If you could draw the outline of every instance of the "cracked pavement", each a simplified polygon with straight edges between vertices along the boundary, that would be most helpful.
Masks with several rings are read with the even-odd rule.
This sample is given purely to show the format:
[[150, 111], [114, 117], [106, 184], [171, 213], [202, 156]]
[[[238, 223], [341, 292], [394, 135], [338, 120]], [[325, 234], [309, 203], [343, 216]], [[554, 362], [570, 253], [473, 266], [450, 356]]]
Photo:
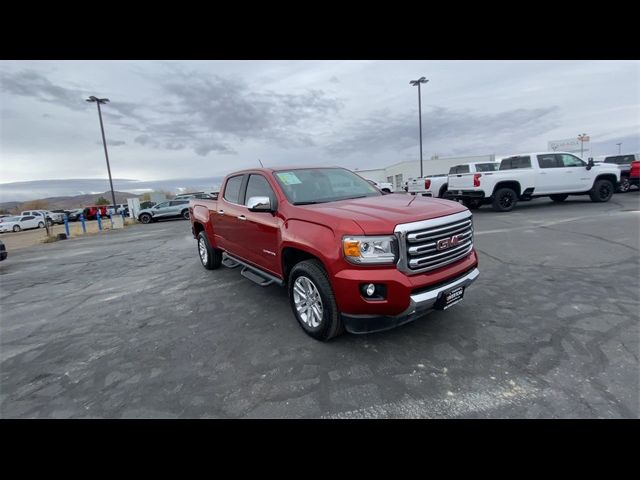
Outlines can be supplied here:
[[263, 289], [240, 276], [238, 270], [205, 271], [200, 265], [188, 221], [170, 221], [11, 251], [0, 267], [0, 416], [10, 418], [639, 418], [640, 193], [633, 191], [604, 204], [593, 204], [585, 197], [571, 197], [561, 205], [544, 198], [520, 204], [512, 213], [498, 214], [486, 206], [473, 213], [481, 274], [459, 305], [390, 331], [363, 336], [345, 335], [325, 344], [305, 336], [292, 315], [285, 290], [274, 285]]

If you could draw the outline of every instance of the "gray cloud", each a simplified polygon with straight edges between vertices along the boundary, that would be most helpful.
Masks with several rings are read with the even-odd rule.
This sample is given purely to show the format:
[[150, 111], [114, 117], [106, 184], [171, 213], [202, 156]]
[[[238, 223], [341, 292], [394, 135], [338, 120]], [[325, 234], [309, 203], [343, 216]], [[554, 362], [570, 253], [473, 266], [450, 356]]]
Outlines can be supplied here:
[[[440, 107], [423, 110], [423, 142], [435, 143], [449, 141], [453, 144], [449, 151], [454, 154], [465, 154], [471, 151], [493, 151], [514, 142], [517, 136], [536, 135], [552, 130], [557, 126], [557, 106], [533, 109], [516, 109], [493, 114], [484, 114], [468, 111], [457, 111]], [[357, 152], [373, 152], [381, 150], [402, 150], [415, 147], [418, 141], [419, 134], [417, 113], [395, 114], [387, 110], [382, 110], [350, 124], [335, 142], [329, 143], [326, 147], [329, 152], [335, 154], [346, 155]], [[464, 144], [463, 148], [456, 148], [455, 143]]]
[[0, 73], [0, 85], [2, 90], [19, 96], [32, 97], [44, 102], [60, 105], [73, 110], [82, 110], [86, 108], [83, 96], [83, 92], [79, 90], [66, 88], [56, 85], [40, 73], [33, 70], [25, 70], [11, 74], [4, 72]]

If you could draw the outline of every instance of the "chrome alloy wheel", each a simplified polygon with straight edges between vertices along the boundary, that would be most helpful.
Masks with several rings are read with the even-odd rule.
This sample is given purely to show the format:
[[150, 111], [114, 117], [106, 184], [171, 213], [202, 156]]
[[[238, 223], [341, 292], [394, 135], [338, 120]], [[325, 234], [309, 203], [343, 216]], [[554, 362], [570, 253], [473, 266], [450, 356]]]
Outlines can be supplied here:
[[303, 322], [310, 327], [315, 328], [319, 326], [322, 320], [323, 314], [323, 306], [319, 291], [312, 281], [308, 277], [300, 276], [294, 281], [293, 292], [294, 302], [296, 310]]
[[208, 260], [208, 256], [207, 247], [204, 238], [200, 238], [198, 241], [198, 245], [199, 253], [203, 265], [206, 265]]

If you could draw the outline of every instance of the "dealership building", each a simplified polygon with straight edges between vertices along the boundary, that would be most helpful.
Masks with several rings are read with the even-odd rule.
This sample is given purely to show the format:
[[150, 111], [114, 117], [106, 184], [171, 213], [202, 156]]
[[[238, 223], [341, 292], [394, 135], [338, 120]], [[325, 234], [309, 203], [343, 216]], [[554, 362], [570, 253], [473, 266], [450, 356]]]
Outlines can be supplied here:
[[[408, 179], [420, 177], [420, 160], [408, 160], [393, 164], [384, 168], [372, 169], [355, 169], [355, 172], [364, 178], [380, 182], [388, 182], [393, 184], [395, 190], [401, 190]], [[474, 156], [440, 158], [436, 157], [423, 160], [423, 175], [448, 174], [450, 167], [461, 164], [473, 162], [492, 162], [497, 160], [495, 154]]]

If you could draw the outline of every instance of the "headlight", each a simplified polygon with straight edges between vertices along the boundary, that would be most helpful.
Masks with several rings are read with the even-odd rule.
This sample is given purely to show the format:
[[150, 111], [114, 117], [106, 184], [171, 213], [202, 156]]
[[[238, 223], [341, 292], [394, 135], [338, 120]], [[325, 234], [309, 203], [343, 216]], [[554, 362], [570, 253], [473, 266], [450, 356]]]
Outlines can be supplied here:
[[397, 256], [396, 240], [395, 236], [349, 236], [343, 238], [343, 250], [346, 260], [355, 264], [392, 264], [396, 262]]

